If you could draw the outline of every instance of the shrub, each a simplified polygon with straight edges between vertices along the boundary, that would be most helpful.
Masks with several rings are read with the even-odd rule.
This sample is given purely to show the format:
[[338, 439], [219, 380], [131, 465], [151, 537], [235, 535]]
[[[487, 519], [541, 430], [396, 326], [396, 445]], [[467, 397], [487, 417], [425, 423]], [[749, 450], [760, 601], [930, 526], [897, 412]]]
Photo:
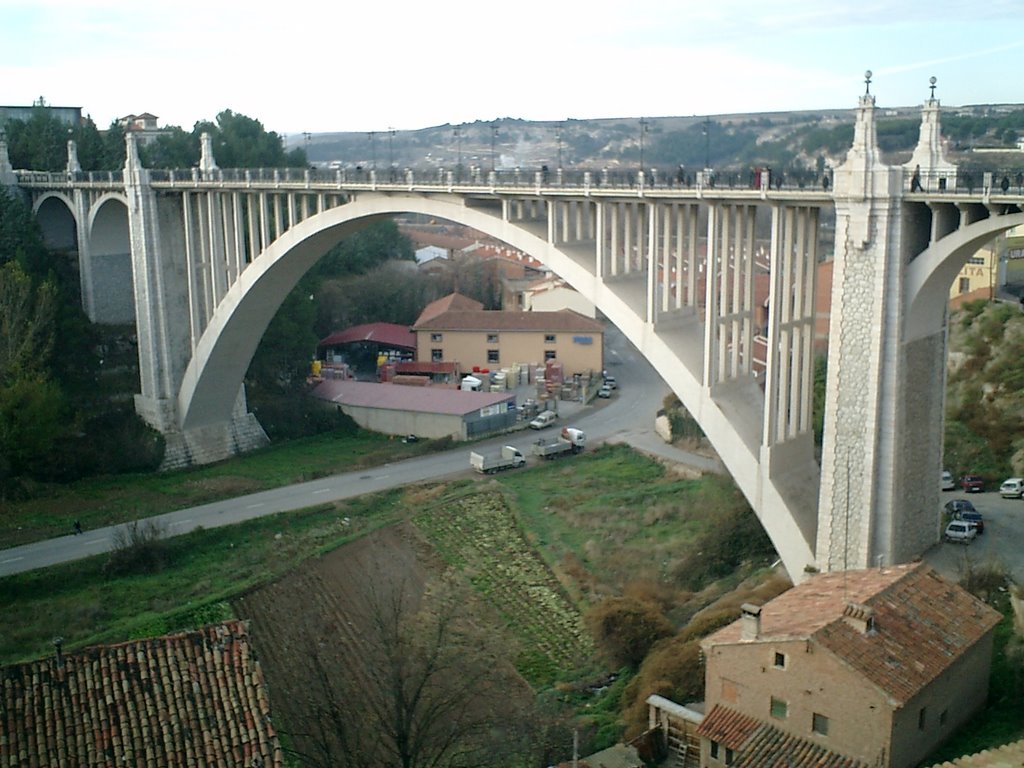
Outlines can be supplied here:
[[107, 575], [120, 575], [159, 572], [167, 563], [170, 548], [164, 537], [164, 530], [156, 521], [149, 519], [140, 521], [133, 521], [115, 529], [113, 537], [114, 546], [103, 569]]
[[636, 677], [629, 683], [623, 695], [623, 716], [626, 726], [624, 739], [629, 740], [644, 732], [648, 727], [648, 709], [646, 701], [650, 695], [656, 694], [680, 703], [704, 699], [704, 664], [698, 641], [682, 639], [681, 635], [660, 641], [652, 650], [641, 666]]
[[614, 666], [625, 666], [633, 669], [637, 668], [655, 642], [672, 634], [674, 629], [654, 603], [616, 597], [602, 600], [587, 612], [585, 620], [598, 646]]

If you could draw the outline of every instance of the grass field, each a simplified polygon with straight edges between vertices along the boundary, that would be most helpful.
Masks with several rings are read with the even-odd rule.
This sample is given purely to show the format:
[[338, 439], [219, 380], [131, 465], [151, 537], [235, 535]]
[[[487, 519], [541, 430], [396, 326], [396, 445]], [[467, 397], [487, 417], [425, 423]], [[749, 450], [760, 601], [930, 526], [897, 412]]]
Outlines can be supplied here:
[[69, 533], [76, 518], [87, 530], [238, 496], [402, 459], [450, 446], [447, 441], [425, 441], [409, 444], [374, 433], [361, 431], [354, 435], [324, 435], [292, 441], [243, 455], [221, 463], [172, 472], [96, 478], [64, 486], [35, 487], [30, 500], [3, 500], [3, 513], [0, 517], [0, 547], [6, 548]]

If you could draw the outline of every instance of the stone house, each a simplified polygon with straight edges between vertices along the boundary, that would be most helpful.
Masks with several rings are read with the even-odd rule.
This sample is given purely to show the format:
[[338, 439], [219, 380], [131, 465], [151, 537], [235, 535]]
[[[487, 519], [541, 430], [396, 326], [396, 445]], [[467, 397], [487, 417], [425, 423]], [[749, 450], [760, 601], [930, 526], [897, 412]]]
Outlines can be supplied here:
[[706, 660], [704, 719], [699, 728], [702, 766], [862, 766], [904, 768], [918, 764], [984, 705], [987, 698], [994, 630], [1002, 615], [922, 563], [816, 575], [762, 606], [744, 605], [741, 618], [701, 641]]

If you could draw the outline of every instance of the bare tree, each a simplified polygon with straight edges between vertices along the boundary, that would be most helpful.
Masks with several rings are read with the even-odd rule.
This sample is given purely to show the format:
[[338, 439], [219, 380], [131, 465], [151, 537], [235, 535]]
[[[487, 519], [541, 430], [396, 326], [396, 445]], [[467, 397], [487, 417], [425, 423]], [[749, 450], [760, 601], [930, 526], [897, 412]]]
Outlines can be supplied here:
[[365, 768], [400, 766], [407, 768], [459, 768], [463, 766], [510, 765], [518, 761], [511, 754], [522, 741], [522, 723], [529, 721], [530, 692], [506, 660], [510, 656], [498, 633], [477, 623], [472, 616], [474, 602], [469, 592], [446, 579], [417, 589], [407, 580], [395, 581], [382, 569], [365, 577], [366, 606], [361, 616], [345, 619], [346, 627], [359, 628], [345, 640], [343, 631], [329, 642], [311, 637], [306, 643], [307, 713], [302, 727], [290, 731], [299, 758], [308, 765]]

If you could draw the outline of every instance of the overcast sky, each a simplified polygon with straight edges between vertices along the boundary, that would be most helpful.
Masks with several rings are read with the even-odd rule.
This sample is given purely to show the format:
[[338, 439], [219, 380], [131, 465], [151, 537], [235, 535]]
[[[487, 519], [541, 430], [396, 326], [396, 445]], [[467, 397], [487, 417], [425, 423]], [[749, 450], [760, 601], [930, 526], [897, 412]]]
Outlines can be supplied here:
[[226, 109], [260, 120], [267, 129], [283, 133], [412, 129], [502, 118], [541, 120], [698, 115], [854, 107], [864, 90], [864, 70], [871, 69], [878, 106], [914, 106], [928, 98], [928, 77], [938, 77], [936, 96], [945, 105], [1024, 103], [1024, 0], [985, 0], [977, 3], [943, 0], [841, 0], [473, 0], [346, 0], [260, 3], [219, 0], [0, 0], [0, 104], [26, 106], [42, 96], [49, 105], [81, 107], [102, 129], [123, 115], [147, 112], [187, 130]]

